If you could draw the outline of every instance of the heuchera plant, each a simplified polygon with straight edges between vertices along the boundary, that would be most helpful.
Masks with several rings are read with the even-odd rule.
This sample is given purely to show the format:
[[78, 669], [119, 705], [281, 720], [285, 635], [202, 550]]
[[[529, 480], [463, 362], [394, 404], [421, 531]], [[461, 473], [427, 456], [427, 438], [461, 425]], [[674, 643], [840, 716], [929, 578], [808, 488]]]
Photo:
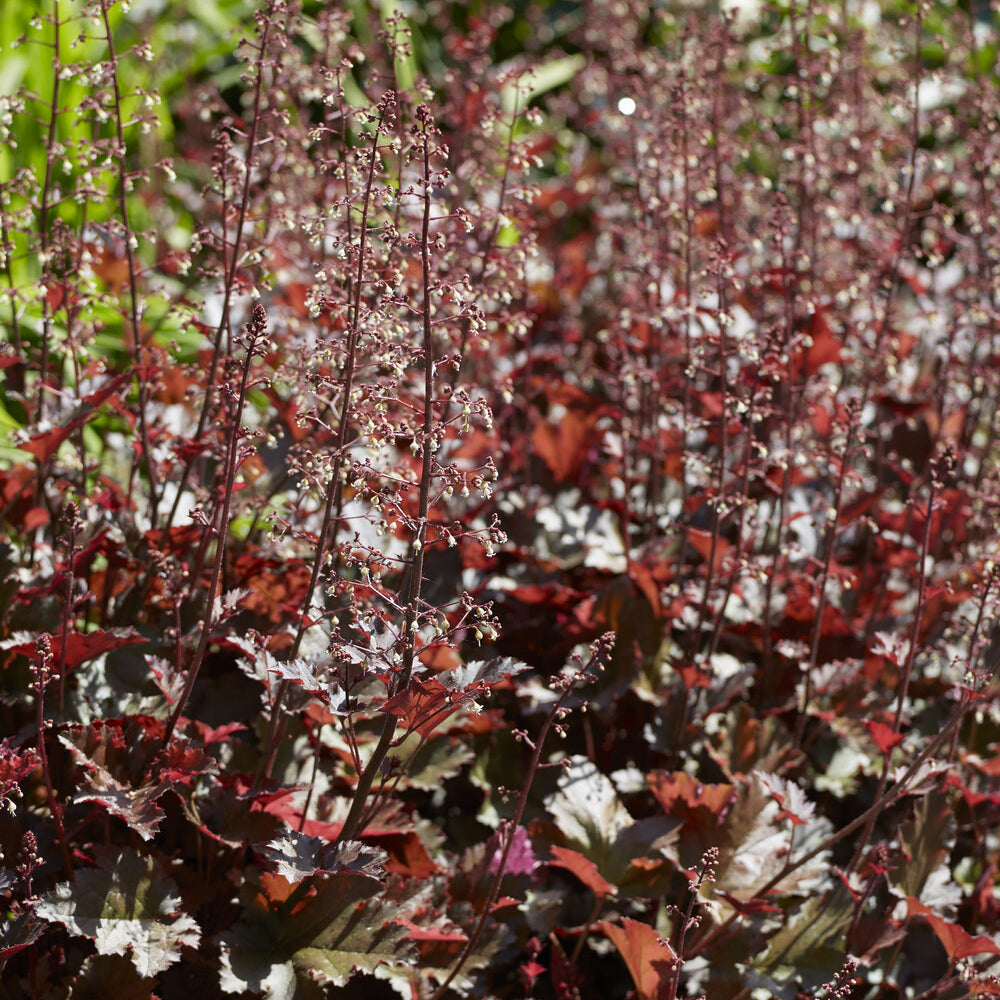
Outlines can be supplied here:
[[8, 0], [0, 26], [0, 421], [0, 892], [0, 997], [452, 998], [935, 998], [1000, 996], [999, 632], [1000, 152], [997, 21], [987, 4], [760, 3], [731, 11], [626, 1], [390, 4], [229, 0], [200, 7], [167, 0]]

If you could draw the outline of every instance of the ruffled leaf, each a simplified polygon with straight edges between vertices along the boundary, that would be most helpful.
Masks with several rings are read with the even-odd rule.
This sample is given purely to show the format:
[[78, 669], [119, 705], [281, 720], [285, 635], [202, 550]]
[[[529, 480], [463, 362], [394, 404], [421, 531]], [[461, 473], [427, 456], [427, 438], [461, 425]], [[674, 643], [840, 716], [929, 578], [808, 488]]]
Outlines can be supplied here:
[[40, 918], [63, 925], [71, 935], [92, 939], [99, 954], [127, 956], [142, 977], [156, 976], [180, 959], [182, 946], [197, 947], [201, 937], [200, 927], [192, 917], [178, 914], [181, 902], [174, 882], [159, 873], [153, 860], [125, 848], [117, 857], [107, 852], [101, 868], [77, 871], [75, 882], [62, 884], [39, 901], [36, 911]]

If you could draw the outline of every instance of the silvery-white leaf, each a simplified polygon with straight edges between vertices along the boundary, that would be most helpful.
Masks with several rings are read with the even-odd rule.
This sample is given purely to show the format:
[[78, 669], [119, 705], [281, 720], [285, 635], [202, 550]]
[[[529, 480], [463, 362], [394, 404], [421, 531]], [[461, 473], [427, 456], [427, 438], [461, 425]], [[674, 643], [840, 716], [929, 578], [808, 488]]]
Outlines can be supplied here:
[[496, 658], [498, 659], [471, 661], [463, 665], [445, 670], [437, 675], [437, 679], [448, 691], [464, 691], [478, 684], [497, 684], [505, 678], [529, 669], [528, 664], [513, 657]]

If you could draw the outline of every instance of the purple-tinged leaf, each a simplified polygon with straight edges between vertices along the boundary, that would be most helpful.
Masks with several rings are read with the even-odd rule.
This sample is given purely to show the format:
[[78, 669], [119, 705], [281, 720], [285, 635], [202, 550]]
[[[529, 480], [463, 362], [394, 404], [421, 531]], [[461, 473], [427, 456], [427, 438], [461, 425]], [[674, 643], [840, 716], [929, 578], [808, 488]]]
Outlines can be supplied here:
[[779, 984], [792, 981], [799, 976], [806, 977], [810, 985], [818, 986], [831, 978], [843, 962], [843, 934], [852, 917], [853, 900], [843, 884], [839, 882], [826, 894], [816, 894], [807, 899], [803, 904], [771, 938], [766, 949], [753, 960], [753, 967]]
[[619, 798], [612, 782], [588, 759], [579, 757], [572, 760], [568, 769], [559, 779], [557, 792], [545, 802], [557, 825], [572, 846], [593, 860], [591, 852], [604, 853], [624, 829], [634, 821]]
[[806, 825], [815, 818], [815, 805], [806, 798], [805, 794], [798, 786], [788, 779], [762, 771], [755, 771], [754, 774], [779, 806], [783, 817], [787, 819], [795, 826]]
[[73, 1000], [105, 1000], [109, 997], [119, 1000], [159, 1000], [156, 979], [143, 977], [125, 956], [93, 954], [85, 960], [74, 982], [72, 993]]
[[102, 806], [108, 813], [121, 819], [145, 840], [150, 841], [156, 834], [165, 814], [155, 802], [169, 787], [161, 784], [133, 789], [118, 782], [102, 769], [97, 769], [91, 776], [91, 791], [79, 793], [72, 798], [74, 802], [93, 802]]
[[273, 863], [278, 874], [293, 884], [316, 874], [330, 874], [341, 871], [348, 871], [378, 880], [385, 878], [383, 866], [388, 856], [384, 850], [367, 846], [357, 841], [351, 841], [335, 846], [322, 839], [293, 831], [274, 839], [267, 845], [264, 853], [268, 860]]
[[486, 661], [473, 661], [441, 672], [435, 676], [445, 689], [455, 692], [464, 691], [483, 685], [491, 685], [529, 669], [528, 664], [512, 657], [505, 657]]
[[154, 679], [155, 684], [167, 702], [168, 706], [173, 706], [182, 693], [186, 679], [185, 672], [181, 669], [177, 669], [174, 663], [167, 659], [147, 654], [146, 660]]
[[374, 899], [358, 906], [346, 909], [321, 933], [311, 945], [296, 952], [292, 961], [298, 971], [321, 983], [342, 986], [358, 972], [374, 973], [380, 966], [403, 969], [412, 965], [414, 960], [414, 946], [400, 920], [404, 915], [402, 908], [385, 899]]
[[74, 795], [73, 802], [95, 802], [123, 821], [147, 842], [154, 837], [165, 814], [156, 803], [157, 799], [169, 789], [170, 785], [166, 783], [149, 784], [136, 788], [123, 784], [114, 778], [109, 771], [84, 754], [71, 740], [61, 735], [60, 740], [72, 753], [80, 765], [87, 771], [90, 787]]
[[[522, 826], [518, 826], [513, 833], [513, 842], [508, 855], [505, 873], [512, 875], [531, 875], [540, 864], [533, 850], [532, 843], [527, 830]], [[495, 844], [495, 849], [489, 862], [488, 869], [492, 875], [497, 873], [503, 853], [506, 837], [511, 836], [508, 830], [503, 833], [504, 840]]]
[[0, 965], [13, 955], [35, 943], [41, 936], [45, 929], [45, 925], [32, 910], [26, 909], [18, 902], [14, 902], [0, 920]]
[[316, 675], [311, 664], [305, 659], [301, 657], [291, 661], [280, 660], [268, 653], [267, 658], [267, 668], [270, 673], [275, 674], [282, 679], [298, 686], [307, 692], [313, 694], [320, 694], [325, 693], [328, 684]]

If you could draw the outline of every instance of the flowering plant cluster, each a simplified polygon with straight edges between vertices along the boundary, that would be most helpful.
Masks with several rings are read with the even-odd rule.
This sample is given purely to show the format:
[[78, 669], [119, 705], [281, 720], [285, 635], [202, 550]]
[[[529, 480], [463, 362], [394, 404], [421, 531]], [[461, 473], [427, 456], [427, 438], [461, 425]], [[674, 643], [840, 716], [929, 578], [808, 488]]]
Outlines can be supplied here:
[[1000, 996], [1000, 683], [1000, 224], [1000, 30], [984, 4], [766, 2], [725, 11], [627, 0], [381, 4], [324, 0], [224, 0], [197, 10], [175, 0], [9, 0], [0, 29], [0, 422], [0, 892], [0, 997], [452, 998], [947, 998]]

